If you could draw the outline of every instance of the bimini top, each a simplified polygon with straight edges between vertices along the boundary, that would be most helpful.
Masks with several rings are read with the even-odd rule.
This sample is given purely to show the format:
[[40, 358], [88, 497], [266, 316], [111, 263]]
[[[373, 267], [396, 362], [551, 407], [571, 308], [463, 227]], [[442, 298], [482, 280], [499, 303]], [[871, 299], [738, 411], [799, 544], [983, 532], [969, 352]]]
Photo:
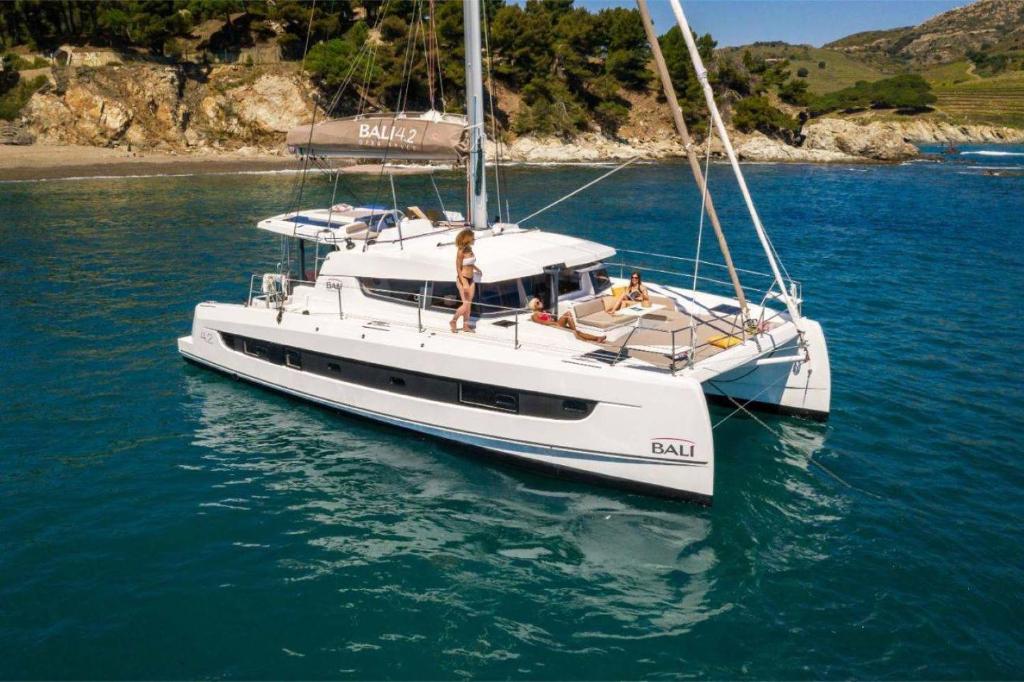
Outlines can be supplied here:
[[[378, 241], [364, 250], [358, 241], [353, 249], [342, 249], [329, 254], [321, 269], [320, 277], [351, 277], [424, 281], [454, 281], [457, 250], [454, 241], [459, 228], [448, 228], [420, 234], [400, 240], [389, 240], [390, 233], [397, 233], [396, 229], [385, 230]], [[476, 232], [476, 241], [473, 247], [477, 265], [483, 272], [481, 282], [490, 283], [543, 274], [549, 266], [576, 267], [610, 258], [616, 254], [613, 248], [591, 241], [539, 230], [522, 230], [515, 225], [507, 224]]]
[[287, 132], [286, 144], [292, 153], [322, 157], [391, 160], [430, 160], [456, 162], [465, 158], [468, 150], [468, 129], [465, 117], [432, 111], [419, 114], [409, 113], [384, 113], [329, 120], [318, 124], [300, 126]]

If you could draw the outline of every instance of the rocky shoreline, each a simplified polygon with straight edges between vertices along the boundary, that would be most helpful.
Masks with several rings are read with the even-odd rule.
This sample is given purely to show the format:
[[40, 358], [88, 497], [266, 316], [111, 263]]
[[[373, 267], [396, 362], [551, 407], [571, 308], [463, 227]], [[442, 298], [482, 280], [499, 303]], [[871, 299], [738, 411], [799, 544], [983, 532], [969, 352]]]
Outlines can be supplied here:
[[[874, 121], [863, 123], [848, 119], [824, 118], [811, 121], [802, 129], [803, 145], [793, 146], [759, 133], [747, 134], [729, 131], [735, 150], [741, 161], [788, 163], [860, 163], [897, 162], [920, 157], [919, 144], [1024, 143], [1024, 130], [1004, 127], [979, 125], [959, 125], [918, 119], [904, 122]], [[594, 133], [569, 141], [552, 138], [523, 137], [501, 148], [502, 159], [521, 163], [588, 163], [623, 160], [635, 157], [651, 160], [680, 157], [686, 155], [682, 145], [674, 141], [633, 139], [613, 140]], [[712, 140], [711, 156], [720, 157], [724, 155], [720, 142]], [[704, 155], [707, 148], [699, 144], [698, 153]], [[489, 151], [493, 156], [495, 149], [492, 144]]]
[[[84, 166], [109, 168], [117, 164], [125, 175], [141, 163], [237, 168], [286, 168], [292, 163], [283, 146], [286, 131], [310, 120], [314, 116], [312, 83], [291, 64], [257, 69], [225, 64], [198, 71], [195, 67], [148, 65], [91, 67], [52, 73], [52, 82], [30, 98], [18, 126], [4, 136], [15, 142], [33, 138], [50, 152], [37, 155], [29, 165], [13, 151], [0, 154], [0, 178], [65, 177]], [[756, 133], [731, 132], [734, 146], [742, 162], [839, 163], [897, 162], [921, 156], [915, 144], [987, 142], [1000, 143], [1024, 142], [1024, 130], [982, 125], [955, 125], [925, 116], [901, 120], [882, 119], [860, 116], [814, 118], [803, 126], [799, 147]], [[598, 163], [639, 157], [650, 161], [684, 156], [665, 108], [650, 97], [634, 102], [630, 121], [615, 139], [593, 131], [571, 140], [522, 136], [499, 149], [492, 143], [489, 156], [513, 163]], [[102, 150], [86, 163], [77, 162], [87, 148]], [[714, 138], [711, 153], [721, 157], [721, 144]]]

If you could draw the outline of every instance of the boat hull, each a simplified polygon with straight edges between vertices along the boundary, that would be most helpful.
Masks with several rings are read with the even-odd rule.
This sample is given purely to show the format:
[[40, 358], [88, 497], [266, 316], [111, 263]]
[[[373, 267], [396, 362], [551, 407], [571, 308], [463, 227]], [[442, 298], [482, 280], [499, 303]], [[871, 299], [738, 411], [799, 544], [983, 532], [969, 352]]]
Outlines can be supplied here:
[[[277, 364], [239, 352], [224, 342], [224, 334], [277, 341], [285, 337], [289, 348], [308, 348], [312, 354], [326, 351], [297, 329], [284, 329], [290, 321], [302, 326], [310, 320], [292, 317], [279, 326], [272, 315], [236, 306], [203, 304], [198, 307], [192, 335], [178, 339], [179, 351], [186, 360], [236, 378], [329, 408], [470, 447], [505, 463], [649, 494], [710, 504], [713, 495], [714, 457], [710, 420], [700, 383], [678, 378], [651, 382], [648, 372], [638, 372], [635, 381], [595, 381], [593, 374], [611, 370], [567, 364], [538, 371], [525, 350], [508, 350], [521, 356], [519, 365], [490, 350], [490, 363], [477, 358], [468, 361], [473, 382], [547, 394], [557, 389], [558, 399], [592, 403], [591, 412], [582, 418], [550, 418], [502, 412], [435, 400], [329, 378]], [[345, 334], [320, 339], [341, 363], [360, 355], [379, 361], [386, 357], [395, 371], [416, 378], [434, 368], [428, 379], [460, 378], [459, 353], [431, 360], [427, 340], [419, 341], [414, 357], [403, 354], [409, 336], [394, 329], [379, 340], [345, 338]], [[445, 338], [434, 343], [449, 345], [453, 339]], [[424, 358], [426, 363], [416, 367], [415, 359]], [[446, 366], [442, 375], [435, 368]]]
[[[704, 382], [705, 394], [709, 402], [733, 408], [739, 403], [748, 409], [803, 417], [820, 421], [827, 420], [830, 412], [831, 382], [829, 355], [823, 331], [819, 323], [804, 317], [800, 322], [804, 347], [800, 349], [795, 341], [753, 362], [743, 365]], [[775, 362], [794, 355], [801, 360], [790, 362]]]

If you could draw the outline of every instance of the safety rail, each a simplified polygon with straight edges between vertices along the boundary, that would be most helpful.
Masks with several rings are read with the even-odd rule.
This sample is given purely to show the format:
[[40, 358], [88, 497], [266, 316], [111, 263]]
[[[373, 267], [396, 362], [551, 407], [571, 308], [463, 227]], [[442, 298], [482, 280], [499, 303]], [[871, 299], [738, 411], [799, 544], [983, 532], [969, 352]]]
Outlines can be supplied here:
[[[313, 281], [290, 278], [286, 274], [270, 273], [262, 275], [253, 273], [251, 277], [246, 306], [251, 308], [254, 303], [263, 303], [265, 308], [282, 308], [296, 285], [316, 286]], [[415, 293], [374, 287], [367, 287], [371, 294], [391, 294], [390, 301], [398, 303], [414, 303], [417, 311], [417, 327], [419, 332], [427, 331], [428, 327], [423, 324], [422, 315], [428, 298], [424, 292]], [[528, 308], [504, 306], [479, 302], [472, 302], [473, 307], [489, 309], [498, 313], [504, 313], [514, 317], [513, 327], [514, 348], [518, 349], [521, 345], [519, 341], [519, 316], [531, 312]], [[327, 288], [335, 290], [337, 295], [339, 319], [345, 319], [342, 294], [344, 284], [339, 280], [327, 282]], [[276, 288], [270, 292], [266, 290], [269, 282], [274, 282]]]
[[[661, 355], [667, 359], [669, 372], [674, 375], [681, 366], [693, 367], [699, 353], [713, 345], [711, 341], [697, 342], [697, 332], [702, 327], [728, 320], [728, 315], [705, 320], [692, 317], [690, 324], [674, 328], [640, 317], [630, 328], [624, 340], [616, 344], [614, 364], [626, 358], [631, 351]], [[300, 285], [315, 286], [313, 281], [289, 278], [285, 274], [271, 273], [267, 275], [253, 274], [250, 279], [250, 288], [246, 306], [254, 305], [283, 310], [295, 287]], [[376, 294], [392, 294], [391, 302], [414, 304], [417, 312], [415, 327], [419, 333], [430, 331], [448, 331], [442, 327], [431, 327], [424, 324], [423, 315], [428, 299], [425, 293], [393, 290], [373, 287], [372, 292]], [[499, 314], [488, 319], [512, 317], [507, 326], [513, 326], [513, 346], [516, 350], [522, 347], [519, 333], [520, 317], [533, 313], [529, 308], [474, 302], [473, 306], [487, 309]], [[762, 316], [755, 329], [748, 329], [743, 325], [733, 325], [733, 329], [723, 331], [724, 335], [737, 337], [742, 342], [746, 342], [751, 334], [761, 332], [767, 322], [781, 315], [778, 310], [769, 318]], [[653, 331], [668, 335], [670, 343], [654, 346], [631, 342], [638, 331]], [[410, 323], [400, 319], [381, 319], [381, 315], [366, 316], [349, 314], [348, 318], [406, 326]], [[554, 346], [531, 342], [529, 346], [547, 350], [556, 350], [561, 354], [580, 355], [579, 347]], [[339, 319], [346, 319], [342, 298], [343, 282], [333, 281], [327, 284], [337, 295]], [[494, 341], [483, 336], [481, 340]]]
[[[783, 295], [777, 291], [778, 286], [772, 274], [741, 268], [735, 268], [738, 273], [768, 281], [765, 286], [740, 285], [745, 292], [760, 295], [762, 307], [769, 300], [783, 301]], [[632, 270], [657, 273], [685, 279], [692, 286], [694, 279], [694, 272], [684, 272], [667, 268], [633, 263], [615, 262], [606, 262], [606, 266], [619, 268], [620, 278], [625, 278], [626, 272]], [[711, 261], [629, 249], [617, 248], [617, 252], [631, 254], [648, 258], [689, 263], [701, 267], [707, 266], [725, 270], [729, 269], [726, 265]], [[798, 303], [802, 303], [802, 283], [791, 278], [787, 282], [789, 291], [785, 292]], [[731, 291], [733, 286], [731, 282], [700, 274], [698, 269], [696, 281], [717, 285]]]

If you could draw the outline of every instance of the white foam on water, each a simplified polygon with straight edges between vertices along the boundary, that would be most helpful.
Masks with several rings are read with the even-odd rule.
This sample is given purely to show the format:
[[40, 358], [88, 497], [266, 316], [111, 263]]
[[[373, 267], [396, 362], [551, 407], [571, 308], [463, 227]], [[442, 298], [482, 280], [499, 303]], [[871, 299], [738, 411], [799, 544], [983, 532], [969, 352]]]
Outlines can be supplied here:
[[[169, 178], [203, 176], [244, 175], [284, 175], [301, 173], [303, 169], [280, 169], [276, 170], [250, 170], [202, 172], [168, 173], [114, 175], [88, 175], [46, 178], [12, 179], [0, 180], [0, 184], [14, 183], [54, 182], [71, 181], [96, 180], [140, 179], [149, 178]], [[306, 172], [315, 173], [330, 172], [317, 168], [309, 168]]]
[[1024, 156], [1024, 152], [995, 151], [993, 150], [982, 150], [978, 151], [969, 151], [961, 152], [961, 155], [974, 155], [985, 156], [1008, 157], [1015, 157]]

